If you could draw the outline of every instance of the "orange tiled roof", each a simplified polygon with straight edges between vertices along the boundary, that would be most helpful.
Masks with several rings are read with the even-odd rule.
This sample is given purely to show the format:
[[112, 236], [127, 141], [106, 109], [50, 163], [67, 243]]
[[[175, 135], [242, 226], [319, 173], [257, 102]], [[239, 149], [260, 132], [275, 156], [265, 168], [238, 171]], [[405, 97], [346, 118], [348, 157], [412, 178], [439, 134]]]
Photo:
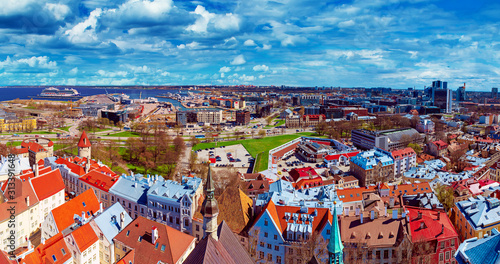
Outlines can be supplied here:
[[416, 155], [415, 151], [412, 148], [408, 147], [403, 149], [393, 151], [392, 154], [393, 158], [400, 158], [409, 156]]
[[[409, 212], [409, 216], [410, 220], [408, 224], [409, 230], [411, 237], [413, 243], [417, 242], [426, 241], [431, 241], [437, 239], [447, 239], [457, 237], [459, 237], [446, 213], [438, 211], [427, 209], [420, 208], [406, 207]], [[419, 211], [421, 213], [421, 217], [422, 218], [418, 219], [418, 215]], [[424, 224], [424, 228], [421, 228], [422, 221]], [[437, 215], [437, 214], [440, 214], [439, 221]]]
[[[19, 263], [32, 264], [51, 264], [64, 263], [69, 260], [72, 256], [65, 242], [61, 233], [59, 233], [54, 236], [46, 240], [44, 244], [40, 244], [33, 252], [25, 256]], [[57, 259], [54, 263], [52, 255]], [[64, 254], [62, 253], [64, 249]]]
[[80, 227], [71, 233], [81, 253], [82, 252], [84, 251], [98, 241], [98, 237], [97, 236], [92, 228], [89, 223], [86, 224]]
[[100, 205], [97, 198], [94, 193], [93, 189], [89, 189], [84, 192], [73, 199], [52, 210], [52, 214], [57, 227], [60, 232], [65, 229], [74, 223], [73, 215], [80, 215], [85, 211], [87, 218], [90, 215], [95, 214], [100, 209]]
[[57, 169], [52, 171], [38, 177], [31, 179], [31, 183], [39, 200], [41, 201], [46, 199], [66, 188], [61, 175], [59, 169]]

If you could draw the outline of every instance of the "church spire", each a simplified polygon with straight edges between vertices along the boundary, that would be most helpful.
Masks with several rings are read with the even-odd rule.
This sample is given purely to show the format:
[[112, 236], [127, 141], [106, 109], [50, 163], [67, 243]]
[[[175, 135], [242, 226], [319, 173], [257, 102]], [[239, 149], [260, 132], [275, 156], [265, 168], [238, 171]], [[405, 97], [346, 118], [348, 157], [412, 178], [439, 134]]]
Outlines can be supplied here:
[[343, 249], [344, 247], [341, 240], [338, 221], [337, 211], [336, 206], [336, 202], [334, 202], [334, 209], [332, 223], [330, 233], [330, 237], [328, 246], [329, 258], [329, 264], [343, 264]]
[[214, 196], [215, 189], [211, 171], [210, 164], [209, 162], [208, 166], [208, 170], [206, 182], [205, 193], [205, 199], [202, 205], [201, 212], [204, 218], [204, 225], [203, 227], [205, 232], [205, 236], [210, 235], [213, 239], [218, 240], [217, 229], [218, 229], [217, 220], [218, 213], [219, 213], [217, 201]]

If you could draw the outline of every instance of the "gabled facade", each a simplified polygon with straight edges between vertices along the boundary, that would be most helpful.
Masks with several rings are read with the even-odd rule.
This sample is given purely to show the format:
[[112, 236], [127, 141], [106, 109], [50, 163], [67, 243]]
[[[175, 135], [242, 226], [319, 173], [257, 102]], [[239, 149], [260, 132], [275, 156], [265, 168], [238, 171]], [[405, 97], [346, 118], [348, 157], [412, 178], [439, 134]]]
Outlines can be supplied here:
[[28, 264], [68, 264], [75, 263], [71, 252], [65, 242], [62, 234], [58, 234], [38, 246], [33, 250], [33, 249], [21, 259], [20, 258], [19, 263]]
[[132, 222], [132, 219], [123, 208], [120, 203], [115, 203], [110, 207], [105, 210], [99, 215], [90, 221], [90, 225], [99, 239], [99, 258], [101, 264], [105, 264], [116, 263], [115, 255], [114, 250], [114, 237], [120, 232], [128, 225]]
[[418, 164], [416, 160], [417, 156], [414, 150], [413, 149], [408, 147], [403, 149], [397, 150], [392, 151], [391, 153], [394, 160], [394, 173], [396, 178], [398, 178], [402, 177], [404, 173], [410, 170], [410, 168], [414, 167]]
[[53, 209], [61, 205], [65, 202], [65, 196], [64, 192], [65, 188], [60, 171], [57, 169], [51, 171], [47, 173], [30, 179], [29, 181], [39, 201], [39, 210], [38, 222], [42, 223], [45, 218], [49, 213]]
[[100, 205], [93, 191], [90, 189], [71, 200], [52, 210], [45, 218], [41, 228], [41, 233], [42, 239], [47, 239], [63, 231], [78, 222], [82, 222], [86, 223], [92, 217], [100, 211]]
[[73, 254], [74, 264], [99, 263], [99, 240], [91, 226], [88, 223], [81, 226], [74, 227], [77, 228], [70, 231], [72, 232], [66, 235], [65, 235], [64, 239], [69, 249]]
[[[328, 259], [327, 244], [330, 237], [332, 219], [333, 219], [331, 211], [327, 208], [312, 208], [288, 206], [276, 206], [272, 199], [261, 212], [250, 229], [249, 231], [251, 251], [254, 251], [254, 258], [257, 263], [302, 263], [309, 260], [313, 254], [324, 262]], [[314, 236], [316, 246], [314, 252], [307, 252], [304, 247]], [[316, 231], [319, 235], [315, 237]]]

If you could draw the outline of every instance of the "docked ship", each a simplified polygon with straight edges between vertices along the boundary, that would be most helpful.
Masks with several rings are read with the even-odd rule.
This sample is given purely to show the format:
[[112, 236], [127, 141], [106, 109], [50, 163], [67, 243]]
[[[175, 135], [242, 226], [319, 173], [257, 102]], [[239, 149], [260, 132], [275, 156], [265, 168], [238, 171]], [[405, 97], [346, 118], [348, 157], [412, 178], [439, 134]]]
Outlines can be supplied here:
[[33, 96], [33, 98], [42, 99], [58, 99], [73, 100], [77, 100], [82, 98], [83, 97], [77, 90], [70, 88], [59, 89], [54, 87], [44, 89], [38, 96]]

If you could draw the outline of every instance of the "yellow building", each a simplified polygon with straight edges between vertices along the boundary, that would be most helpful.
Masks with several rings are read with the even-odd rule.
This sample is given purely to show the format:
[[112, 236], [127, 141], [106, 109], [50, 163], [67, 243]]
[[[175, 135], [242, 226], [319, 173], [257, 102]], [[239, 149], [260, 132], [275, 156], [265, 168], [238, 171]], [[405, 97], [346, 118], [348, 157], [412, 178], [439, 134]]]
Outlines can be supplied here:
[[33, 130], [36, 128], [37, 122], [35, 118], [28, 118], [12, 120], [6, 120], [2, 118], [0, 118], [0, 131], [14, 131], [12, 132], [19, 131], [24, 131]]
[[482, 238], [486, 235], [491, 235], [491, 230], [494, 228], [500, 228], [500, 218], [497, 216], [500, 215], [500, 201], [496, 198], [486, 198], [482, 196], [478, 196], [475, 198], [472, 197], [466, 200], [455, 203], [453, 210], [450, 215], [450, 219], [453, 223], [459, 236], [462, 241], [473, 237]]

